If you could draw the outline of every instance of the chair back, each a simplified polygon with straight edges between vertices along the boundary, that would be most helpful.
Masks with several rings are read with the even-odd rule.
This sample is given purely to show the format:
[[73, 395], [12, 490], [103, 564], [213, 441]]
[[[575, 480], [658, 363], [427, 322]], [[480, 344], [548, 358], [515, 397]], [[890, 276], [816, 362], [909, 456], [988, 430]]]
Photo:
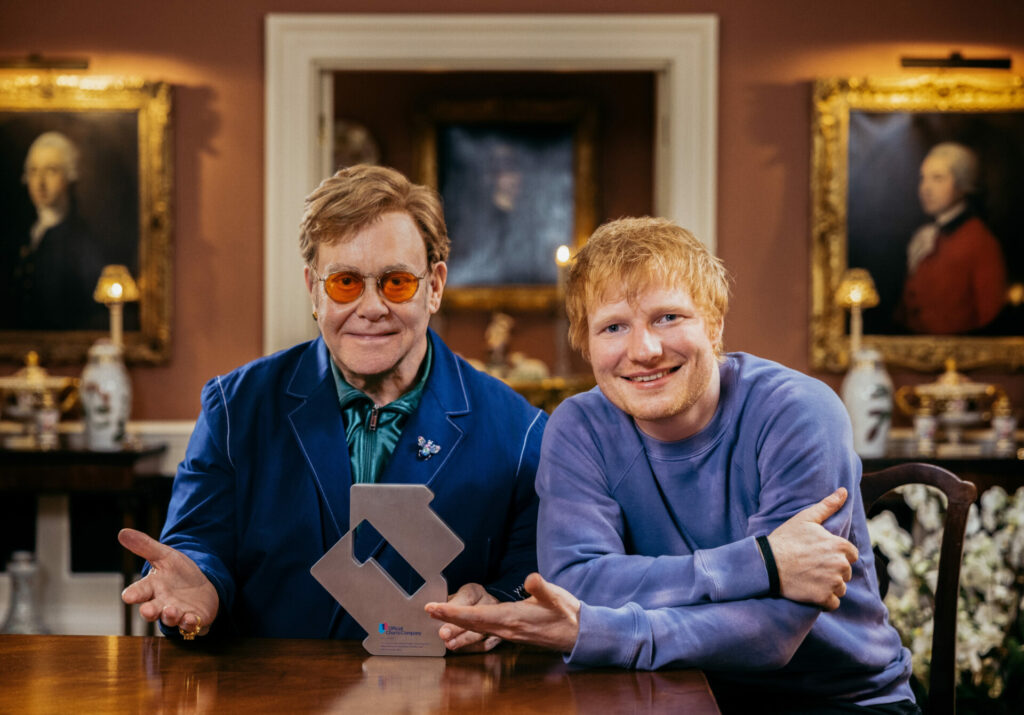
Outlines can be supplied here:
[[931, 666], [928, 687], [928, 701], [923, 709], [928, 715], [951, 714], [955, 712], [956, 681], [956, 634], [960, 571], [969, 506], [976, 500], [977, 490], [974, 483], [962, 480], [950, 471], [934, 465], [919, 463], [905, 463], [862, 475], [861, 491], [866, 513], [882, 497], [895, 488], [909, 484], [925, 484], [939, 489], [946, 495], [948, 502], [944, 522], [935, 595]]

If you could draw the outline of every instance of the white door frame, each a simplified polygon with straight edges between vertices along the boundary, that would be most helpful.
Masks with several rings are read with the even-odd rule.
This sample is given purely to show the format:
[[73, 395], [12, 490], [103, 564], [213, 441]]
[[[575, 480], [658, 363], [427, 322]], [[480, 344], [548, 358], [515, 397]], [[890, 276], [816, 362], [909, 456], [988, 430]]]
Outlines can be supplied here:
[[324, 74], [339, 70], [652, 71], [657, 76], [654, 169], [655, 212], [691, 229], [714, 251], [716, 207], [718, 25], [715, 15], [412, 15], [269, 14], [266, 21], [265, 232], [264, 353], [282, 349], [315, 335], [313, 321], [303, 318], [311, 307], [301, 280], [302, 262], [297, 249], [297, 232], [304, 198], [325, 175], [322, 108], [327, 104], [330, 83], [323, 81]]

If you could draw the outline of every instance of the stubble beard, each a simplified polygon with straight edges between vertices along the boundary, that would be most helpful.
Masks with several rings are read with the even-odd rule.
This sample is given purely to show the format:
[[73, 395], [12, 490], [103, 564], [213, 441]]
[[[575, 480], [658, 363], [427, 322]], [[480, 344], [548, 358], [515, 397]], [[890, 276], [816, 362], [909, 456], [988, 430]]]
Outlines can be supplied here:
[[[626, 385], [624, 393], [620, 393], [623, 404], [615, 403], [637, 421], [657, 422], [670, 419], [684, 413], [694, 406], [706, 392], [712, 379], [712, 371], [717, 363], [702, 355], [699, 360], [692, 364], [693, 370], [677, 394], [648, 396], [634, 392]], [[683, 365], [678, 370], [686, 370], [687, 366]]]

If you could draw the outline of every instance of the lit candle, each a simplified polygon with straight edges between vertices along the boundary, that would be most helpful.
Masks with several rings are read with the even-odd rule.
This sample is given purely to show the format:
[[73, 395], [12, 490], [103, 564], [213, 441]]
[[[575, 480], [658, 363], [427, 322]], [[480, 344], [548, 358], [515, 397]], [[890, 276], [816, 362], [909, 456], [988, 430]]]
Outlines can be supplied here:
[[571, 257], [571, 251], [569, 247], [565, 245], [561, 245], [556, 249], [555, 256], [555, 260], [557, 267], [557, 290], [559, 302], [564, 299], [564, 295], [567, 267]]
[[557, 282], [556, 331], [556, 361], [555, 372], [556, 376], [565, 376], [568, 372], [568, 353], [567, 334], [568, 328], [565, 307], [565, 291], [568, 267], [571, 257], [571, 249], [565, 245], [560, 245], [555, 251], [555, 260], [557, 267]]

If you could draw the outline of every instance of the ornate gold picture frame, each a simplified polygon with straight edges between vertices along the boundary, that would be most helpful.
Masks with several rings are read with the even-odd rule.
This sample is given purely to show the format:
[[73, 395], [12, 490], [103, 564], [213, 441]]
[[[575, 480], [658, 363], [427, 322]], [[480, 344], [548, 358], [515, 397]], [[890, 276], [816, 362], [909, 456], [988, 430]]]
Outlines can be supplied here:
[[169, 359], [172, 288], [172, 202], [173, 158], [171, 136], [172, 100], [170, 85], [123, 77], [17, 75], [0, 78], [0, 215], [5, 216], [0, 232], [0, 358], [21, 362], [28, 351], [37, 350], [45, 363], [84, 362], [89, 345], [109, 332], [108, 308], [92, 298], [103, 265], [125, 264], [138, 284], [139, 301], [124, 304], [124, 344], [128, 362], [161, 363]]
[[558, 302], [556, 252], [558, 245], [581, 246], [596, 226], [595, 154], [597, 119], [595, 108], [583, 101], [482, 100], [438, 102], [418, 119], [418, 175], [421, 182], [437, 188], [442, 196], [452, 247], [443, 307], [451, 309], [504, 310], [553, 310]]
[[[1024, 79], [1014, 76], [936, 74], [896, 78], [834, 78], [815, 81], [813, 91], [811, 200], [812, 210], [810, 351], [812, 368], [839, 371], [849, 366], [849, 335], [845, 310], [836, 303], [836, 290], [847, 268], [867, 268], [878, 288], [879, 306], [864, 309], [864, 346], [878, 349], [887, 363], [924, 371], [940, 370], [948, 357], [963, 369], [985, 366], [1015, 369], [1024, 366], [1024, 183]], [[921, 329], [922, 323], [907, 319], [908, 278], [919, 269], [921, 258], [934, 254], [949, 231], [942, 222], [948, 214], [927, 215], [918, 191], [923, 160], [936, 145], [952, 142], [968, 149], [976, 158], [978, 185], [965, 198], [971, 215], [1000, 243], [1005, 270], [1005, 291], [996, 295], [998, 315], [975, 328], [958, 330]], [[954, 291], [962, 276], [951, 276], [909, 296], [915, 300], [934, 290]], [[909, 244], [930, 223], [935, 226], [930, 247], [915, 253]], [[968, 265], [961, 263], [959, 273], [968, 273]]]

